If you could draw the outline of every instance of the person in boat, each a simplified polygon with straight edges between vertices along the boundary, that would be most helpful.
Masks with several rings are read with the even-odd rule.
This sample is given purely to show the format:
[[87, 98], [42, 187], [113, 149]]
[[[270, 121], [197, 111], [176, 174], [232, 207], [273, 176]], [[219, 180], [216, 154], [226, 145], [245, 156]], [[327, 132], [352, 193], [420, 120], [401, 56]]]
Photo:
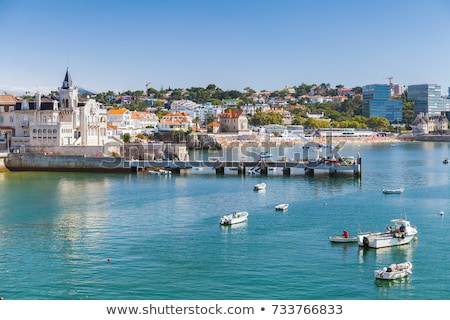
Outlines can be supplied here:
[[349, 233], [345, 230], [344, 229], [342, 236], [345, 236], [343, 237], [348, 238], [349, 237]]

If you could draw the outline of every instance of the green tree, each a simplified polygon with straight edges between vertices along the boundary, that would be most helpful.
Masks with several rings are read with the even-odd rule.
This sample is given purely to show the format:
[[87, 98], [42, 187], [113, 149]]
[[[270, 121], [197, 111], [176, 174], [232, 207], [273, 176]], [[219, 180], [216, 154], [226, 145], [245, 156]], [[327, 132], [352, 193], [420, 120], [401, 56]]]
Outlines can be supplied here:
[[371, 116], [367, 121], [367, 124], [368, 128], [369, 128], [376, 131], [383, 131], [388, 130], [388, 129], [390, 125], [389, 121], [385, 118], [375, 116]]
[[123, 136], [123, 139], [124, 143], [130, 143], [131, 141], [131, 135], [129, 133], [125, 133]]

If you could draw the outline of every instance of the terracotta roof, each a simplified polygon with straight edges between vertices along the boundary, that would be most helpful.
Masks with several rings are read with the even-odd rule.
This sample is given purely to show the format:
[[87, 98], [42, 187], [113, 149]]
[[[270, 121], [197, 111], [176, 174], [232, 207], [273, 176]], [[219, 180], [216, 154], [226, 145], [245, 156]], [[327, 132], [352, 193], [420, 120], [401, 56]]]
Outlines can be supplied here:
[[220, 124], [216, 122], [212, 122], [206, 125], [209, 127], [220, 127]]
[[129, 111], [125, 108], [121, 108], [123, 109], [110, 109], [108, 112], [108, 114], [123, 114], [127, 111]]
[[15, 104], [16, 102], [16, 97], [14, 95], [6, 94], [4, 95], [0, 95], [0, 103], [4, 104], [7, 103]]
[[227, 118], [238, 118], [243, 112], [243, 110], [237, 109], [227, 109], [222, 115], [222, 117]]

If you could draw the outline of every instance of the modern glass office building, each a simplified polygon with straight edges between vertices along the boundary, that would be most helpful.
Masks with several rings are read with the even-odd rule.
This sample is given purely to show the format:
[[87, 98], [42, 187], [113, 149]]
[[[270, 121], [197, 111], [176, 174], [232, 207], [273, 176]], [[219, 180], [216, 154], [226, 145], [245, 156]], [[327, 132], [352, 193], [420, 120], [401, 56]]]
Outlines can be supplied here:
[[408, 101], [415, 101], [414, 110], [414, 116], [416, 116], [420, 113], [429, 114], [427, 115], [436, 116], [450, 112], [450, 99], [446, 99], [441, 97], [441, 86], [434, 84], [421, 84], [417, 85], [412, 85], [408, 86]]
[[389, 84], [372, 84], [370, 85], [363, 86], [362, 91], [363, 96], [362, 109], [362, 115], [366, 117], [370, 117], [374, 116], [386, 118], [390, 123], [402, 121], [402, 103], [401, 99], [391, 99], [391, 88]]

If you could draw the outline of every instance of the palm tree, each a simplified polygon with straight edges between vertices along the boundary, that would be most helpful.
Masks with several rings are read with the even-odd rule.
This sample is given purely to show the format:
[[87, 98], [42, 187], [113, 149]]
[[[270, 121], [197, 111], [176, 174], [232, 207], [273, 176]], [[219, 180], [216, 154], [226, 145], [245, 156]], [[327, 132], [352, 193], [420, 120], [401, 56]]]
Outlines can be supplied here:
[[196, 133], [198, 129], [198, 124], [201, 123], [201, 119], [197, 116], [193, 119], [193, 123], [195, 123], [196, 127]]

